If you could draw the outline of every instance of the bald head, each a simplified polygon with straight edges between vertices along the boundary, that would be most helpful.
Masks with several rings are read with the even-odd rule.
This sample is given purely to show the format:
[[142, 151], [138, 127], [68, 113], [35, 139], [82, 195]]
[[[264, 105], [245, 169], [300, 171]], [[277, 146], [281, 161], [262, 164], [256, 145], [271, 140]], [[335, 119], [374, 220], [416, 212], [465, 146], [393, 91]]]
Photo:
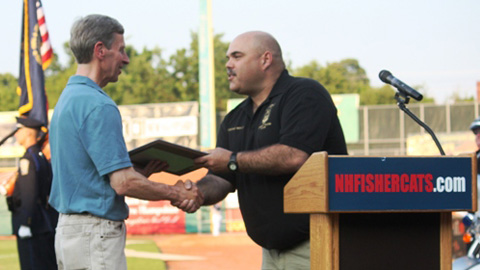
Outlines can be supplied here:
[[284, 70], [285, 68], [280, 47], [277, 41], [270, 34], [259, 31], [253, 31], [244, 33], [236, 37], [230, 44], [226, 54], [228, 59], [226, 66], [230, 84], [230, 90], [240, 94], [248, 95], [254, 99], [254, 102], [260, 104], [267, 97], [273, 86]]
[[263, 54], [267, 51], [271, 53], [273, 57], [273, 64], [280, 69], [283, 70], [285, 67], [280, 46], [276, 39], [270, 34], [265, 32], [259, 31], [252, 31], [241, 34], [234, 39], [234, 41], [238, 41], [242, 40], [244, 44], [249, 44], [251, 47], [251, 49], [258, 53], [259, 56]]

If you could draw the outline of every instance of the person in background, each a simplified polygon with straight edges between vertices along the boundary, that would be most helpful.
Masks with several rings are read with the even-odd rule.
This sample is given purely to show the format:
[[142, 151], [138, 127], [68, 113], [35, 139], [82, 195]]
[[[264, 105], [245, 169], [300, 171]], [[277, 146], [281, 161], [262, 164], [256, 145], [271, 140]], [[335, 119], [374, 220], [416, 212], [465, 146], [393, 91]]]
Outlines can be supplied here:
[[126, 237], [125, 220], [130, 213], [125, 202], [125, 196], [146, 200], [169, 200], [173, 203], [187, 200], [192, 208], [198, 208], [201, 199], [196, 187], [185, 188], [190, 182], [184, 184], [180, 181], [172, 186], [148, 180], [150, 174], [166, 168], [165, 161], [152, 161], [143, 168], [134, 168], [128, 154], [122, 132], [122, 120], [117, 106], [111, 98], [101, 89], [109, 83], [117, 81], [123, 67], [129, 63], [129, 58], [125, 51], [124, 28], [117, 20], [103, 15], [91, 15], [78, 19], [73, 25], [71, 31], [70, 47], [78, 64], [76, 74], [70, 78], [56, 105], [51, 122], [50, 139], [53, 173], [53, 179], [50, 203], [60, 214], [55, 236], [55, 247], [59, 269], [127, 269], [124, 251]]
[[211, 219], [212, 235], [215, 236], [219, 236], [220, 234], [222, 222], [222, 214], [221, 203], [216, 203], [218, 204], [214, 204], [211, 208]]
[[470, 128], [471, 132], [472, 131], [475, 136], [475, 142], [477, 146], [478, 150], [476, 151], [477, 157], [477, 169], [480, 169], [480, 117], [478, 117], [471, 123]]
[[[322, 151], [338, 155], [347, 154], [346, 144], [335, 106], [327, 90], [319, 83], [311, 79], [291, 77], [285, 67], [279, 44], [270, 34], [258, 31], [242, 33], [232, 41], [226, 54], [228, 60], [226, 65], [230, 90], [248, 97], [225, 117], [220, 127], [216, 148], [207, 155], [196, 159], [196, 164], [209, 168], [209, 173], [196, 184], [204, 196], [204, 205], [210, 205], [223, 200], [228, 193], [237, 190], [240, 207], [248, 235], [263, 249], [262, 269], [310, 269], [309, 214], [284, 214], [283, 209], [283, 188], [313, 152]], [[176, 206], [182, 208], [189, 205], [184, 202]]]
[[[478, 150], [476, 151], [477, 163], [477, 191], [480, 191], [480, 180], [479, 182], [480, 176], [479, 172], [480, 168], [480, 117], [478, 117], [471, 123], [470, 128], [471, 132], [472, 131], [475, 136], [475, 142], [477, 146]], [[480, 207], [480, 196], [477, 196], [477, 206]], [[480, 208], [478, 208], [476, 215], [480, 217]]]
[[39, 139], [39, 133], [42, 123], [34, 119], [17, 117], [18, 129], [14, 135], [18, 143], [26, 149], [25, 153], [19, 161], [18, 172], [12, 195], [6, 198], [9, 209], [12, 213], [12, 228], [17, 240], [17, 246], [20, 262], [21, 269], [57, 269], [54, 246], [55, 230], [58, 218], [58, 212], [49, 205], [48, 198], [50, 191], [52, 179], [52, 172], [50, 164], [45, 156], [41, 151], [41, 147], [44, 143], [42, 138]]
[[41, 147], [41, 150], [44, 155], [49, 162], [51, 161], [51, 154], [50, 147], [49, 136], [48, 132], [45, 136], [45, 138], [44, 142]]

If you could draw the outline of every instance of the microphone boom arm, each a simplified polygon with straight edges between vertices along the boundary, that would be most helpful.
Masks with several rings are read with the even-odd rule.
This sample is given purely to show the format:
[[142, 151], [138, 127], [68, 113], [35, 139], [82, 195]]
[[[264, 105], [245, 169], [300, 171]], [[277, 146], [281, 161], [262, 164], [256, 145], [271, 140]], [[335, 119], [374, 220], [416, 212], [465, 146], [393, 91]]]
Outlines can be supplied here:
[[[397, 104], [399, 108], [403, 111], [422, 127], [430, 134], [441, 154], [441, 155], [445, 156], [445, 153], [440, 143], [434, 133], [432, 129], [429, 127], [411, 112], [405, 105], [406, 103], [407, 105], [409, 101], [409, 97], [406, 96], [401, 95], [397, 92], [395, 95], [395, 99], [397, 100]], [[401, 96], [405, 97], [403, 99]]]

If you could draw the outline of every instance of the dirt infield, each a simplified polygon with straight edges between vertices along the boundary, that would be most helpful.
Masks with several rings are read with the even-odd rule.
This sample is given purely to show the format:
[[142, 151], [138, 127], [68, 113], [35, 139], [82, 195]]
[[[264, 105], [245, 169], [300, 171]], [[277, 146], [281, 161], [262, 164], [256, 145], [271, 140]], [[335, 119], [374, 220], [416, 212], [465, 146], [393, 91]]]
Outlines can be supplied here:
[[214, 236], [206, 234], [159, 235], [147, 236], [151, 239], [153, 238], [163, 253], [170, 254], [193, 256], [200, 257], [198, 260], [175, 260], [167, 261], [168, 270], [223, 270], [227, 269], [232, 270], [239, 270], [260, 269], [261, 263], [261, 248], [257, 245], [244, 233], [225, 233], [218, 236]]

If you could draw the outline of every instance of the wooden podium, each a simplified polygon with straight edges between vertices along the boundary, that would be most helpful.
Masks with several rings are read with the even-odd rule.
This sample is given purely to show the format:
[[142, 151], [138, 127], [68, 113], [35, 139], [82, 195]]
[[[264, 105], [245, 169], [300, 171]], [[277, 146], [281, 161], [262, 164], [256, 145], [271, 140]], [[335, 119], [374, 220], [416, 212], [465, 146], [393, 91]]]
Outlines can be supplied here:
[[311, 269], [320, 270], [365, 270], [386, 269], [390, 270], [431, 269], [448, 270], [452, 268], [452, 211], [476, 211], [477, 203], [476, 174], [476, 155], [425, 157], [371, 157], [327, 156], [326, 152], [317, 152], [312, 155], [284, 188], [284, 212], [289, 213], [310, 213]]

